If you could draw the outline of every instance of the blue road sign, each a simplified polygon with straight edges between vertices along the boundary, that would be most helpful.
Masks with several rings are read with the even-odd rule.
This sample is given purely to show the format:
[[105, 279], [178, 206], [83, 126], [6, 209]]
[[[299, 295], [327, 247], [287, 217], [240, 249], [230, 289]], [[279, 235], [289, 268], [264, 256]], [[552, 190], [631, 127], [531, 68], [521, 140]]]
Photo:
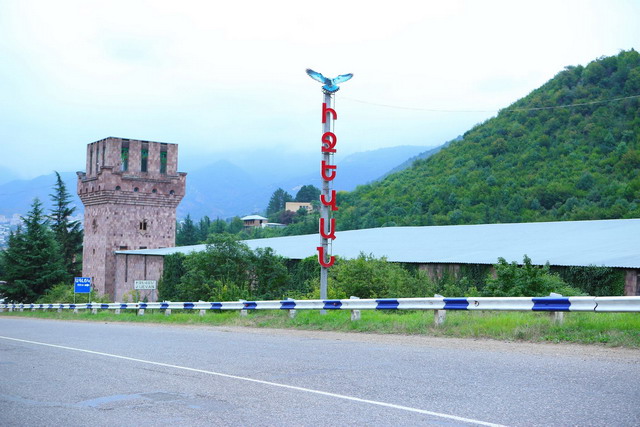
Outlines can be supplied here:
[[77, 293], [90, 293], [91, 291], [91, 278], [89, 277], [75, 277], [74, 280], [74, 292]]

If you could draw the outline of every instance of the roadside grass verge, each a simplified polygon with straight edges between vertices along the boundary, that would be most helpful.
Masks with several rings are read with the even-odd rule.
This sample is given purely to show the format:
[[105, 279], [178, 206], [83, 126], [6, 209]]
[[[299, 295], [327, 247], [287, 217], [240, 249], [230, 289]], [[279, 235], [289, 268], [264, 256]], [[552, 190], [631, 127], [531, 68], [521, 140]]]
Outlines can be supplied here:
[[435, 336], [439, 337], [480, 338], [514, 341], [543, 342], [560, 342], [640, 348], [640, 315], [636, 313], [606, 313], [564, 312], [564, 323], [558, 324], [554, 323], [549, 313], [516, 312], [448, 311], [445, 325], [434, 326], [434, 311], [361, 311], [361, 320], [350, 321], [350, 311], [330, 310], [323, 316], [317, 311], [298, 310], [294, 318], [289, 318], [287, 311], [250, 311], [247, 316], [240, 316], [237, 311], [207, 311], [204, 316], [199, 316], [197, 311], [174, 310], [170, 316], [165, 316], [162, 310], [147, 310], [143, 316], [138, 316], [134, 310], [124, 311], [119, 315], [105, 310], [93, 315], [90, 311], [82, 311], [78, 313], [47, 311], [2, 312], [1, 316], [26, 316], [40, 318], [110, 322], [125, 322], [225, 326], [240, 326], [272, 328], [292, 328], [297, 329]]

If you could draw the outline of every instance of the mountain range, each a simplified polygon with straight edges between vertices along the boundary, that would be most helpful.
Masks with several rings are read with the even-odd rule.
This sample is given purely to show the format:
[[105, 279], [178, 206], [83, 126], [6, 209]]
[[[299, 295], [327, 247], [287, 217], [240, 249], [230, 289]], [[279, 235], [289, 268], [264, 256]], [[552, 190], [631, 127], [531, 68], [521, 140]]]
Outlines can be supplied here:
[[[640, 217], [640, 56], [638, 52], [630, 50], [611, 57], [601, 57], [584, 66], [568, 66], [545, 84], [501, 111], [494, 117], [474, 127], [461, 136], [440, 147], [402, 146], [358, 153], [337, 160], [338, 174], [333, 186], [339, 191], [337, 223], [341, 230], [385, 226], [466, 224], [622, 218]], [[282, 152], [276, 160], [266, 151], [253, 153], [239, 164], [224, 160], [187, 172], [187, 193], [178, 209], [178, 216], [225, 218], [264, 211], [274, 190], [281, 187], [292, 195], [304, 184], [319, 185], [319, 155], [300, 155]], [[55, 180], [53, 174], [26, 181], [14, 180], [0, 185], [0, 215], [25, 214], [35, 196], [47, 202]], [[61, 174], [81, 211], [81, 205], [75, 194], [75, 173], [67, 172]], [[0, 170], [0, 179], [7, 174]]]
[[[211, 218], [225, 218], [263, 212], [267, 205], [272, 194], [277, 188], [283, 188], [294, 196], [300, 187], [307, 184], [320, 185], [319, 164], [320, 155], [297, 156], [296, 164], [289, 172], [286, 168], [288, 163], [281, 163], [271, 158], [266, 158], [267, 153], [261, 153], [262, 161], [257, 161], [243, 167], [226, 160], [219, 160], [207, 166], [198, 168], [192, 171], [188, 170], [186, 194], [178, 208], [178, 218], [183, 218], [189, 213], [193, 219], [207, 215]], [[366, 184], [380, 178], [392, 169], [404, 163], [407, 159], [425, 152], [431, 152], [431, 146], [398, 146], [353, 154], [337, 160], [339, 172], [334, 183], [337, 190], [352, 191], [359, 185]], [[50, 197], [55, 181], [54, 173], [27, 180], [16, 180], [2, 181], [14, 177], [8, 172], [4, 174], [0, 169], [0, 215], [10, 216], [16, 214], [25, 215], [36, 196], [44, 203], [45, 209], [49, 208]], [[61, 176], [72, 198], [72, 204], [77, 207], [77, 214], [81, 215], [83, 211], [82, 203], [75, 193], [77, 176], [75, 172], [60, 172]], [[280, 164], [284, 165], [276, 173], [272, 173], [272, 164]], [[302, 169], [310, 172], [301, 174]]]

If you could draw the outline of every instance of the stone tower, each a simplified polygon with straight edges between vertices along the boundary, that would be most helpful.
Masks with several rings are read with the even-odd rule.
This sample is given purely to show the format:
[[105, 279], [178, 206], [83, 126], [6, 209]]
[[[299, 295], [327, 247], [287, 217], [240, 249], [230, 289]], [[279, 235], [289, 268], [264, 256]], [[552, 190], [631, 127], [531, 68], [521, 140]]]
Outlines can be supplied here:
[[178, 146], [173, 144], [109, 137], [87, 145], [86, 172], [78, 172], [78, 194], [84, 205], [83, 277], [92, 277], [94, 289], [99, 293], [109, 295], [112, 299], [123, 294], [115, 279], [115, 250], [152, 249], [175, 246], [176, 208], [185, 193], [186, 173], [177, 172]]

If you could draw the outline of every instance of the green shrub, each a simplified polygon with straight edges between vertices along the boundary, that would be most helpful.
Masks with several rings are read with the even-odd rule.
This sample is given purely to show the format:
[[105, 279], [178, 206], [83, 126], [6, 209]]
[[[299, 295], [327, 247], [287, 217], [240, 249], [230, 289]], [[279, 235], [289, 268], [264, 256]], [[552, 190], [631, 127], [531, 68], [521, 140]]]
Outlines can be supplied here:
[[521, 266], [514, 262], [508, 264], [504, 258], [499, 258], [499, 262], [495, 265], [496, 277], [488, 279], [482, 293], [483, 296], [507, 297], [526, 296], [547, 296], [551, 293], [558, 293], [565, 296], [578, 295], [585, 295], [581, 291], [566, 284], [559, 275], [551, 272], [548, 264], [542, 267], [532, 265], [530, 258], [525, 255]]
[[596, 296], [620, 296], [624, 294], [624, 288], [625, 284], [623, 271], [608, 267], [584, 266], [586, 267], [572, 266], [573, 267], [563, 268], [557, 270], [562, 279], [572, 286], [578, 288], [589, 295]]
[[74, 285], [70, 285], [66, 283], [60, 283], [55, 285], [46, 291], [45, 294], [36, 300], [36, 304], [48, 304], [57, 303], [61, 304], [74, 302], [74, 295], [75, 297], [75, 302], [79, 303], [94, 302], [110, 302], [109, 296], [99, 295], [92, 290], [90, 294], [74, 294]]

